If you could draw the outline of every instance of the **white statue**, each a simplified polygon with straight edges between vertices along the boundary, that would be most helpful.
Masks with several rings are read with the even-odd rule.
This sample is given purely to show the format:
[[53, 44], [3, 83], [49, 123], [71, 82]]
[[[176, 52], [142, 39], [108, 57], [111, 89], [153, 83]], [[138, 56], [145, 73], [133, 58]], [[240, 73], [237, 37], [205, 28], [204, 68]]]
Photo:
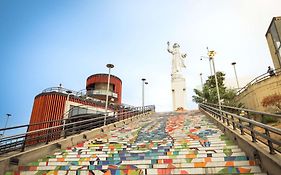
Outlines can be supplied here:
[[173, 48], [174, 49], [170, 49], [170, 43], [168, 40], [167, 44], [168, 46], [167, 51], [173, 55], [172, 60], [172, 76], [176, 74], [181, 74], [181, 70], [182, 68], [186, 68], [184, 61], [184, 58], [186, 58], [186, 54], [181, 54], [179, 48], [180, 47], [178, 43], [174, 43]]

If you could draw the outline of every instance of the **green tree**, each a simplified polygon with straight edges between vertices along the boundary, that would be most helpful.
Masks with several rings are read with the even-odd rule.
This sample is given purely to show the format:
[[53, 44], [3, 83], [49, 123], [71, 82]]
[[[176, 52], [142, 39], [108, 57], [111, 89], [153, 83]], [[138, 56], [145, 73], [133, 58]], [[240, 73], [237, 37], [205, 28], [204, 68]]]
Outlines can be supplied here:
[[[202, 90], [196, 89], [194, 89], [194, 91], [196, 95], [193, 96], [193, 101], [195, 101], [197, 103], [207, 102], [210, 103], [218, 103], [217, 92], [215, 80], [215, 76], [213, 75], [214, 76], [209, 76], [205, 83], [204, 82], [203, 88]], [[234, 89], [230, 89], [226, 88], [224, 82], [225, 78], [225, 74], [222, 72], [217, 72], [216, 75], [217, 75], [219, 91], [220, 93], [220, 97], [223, 102], [224, 105], [233, 106], [241, 106], [241, 104], [237, 104], [235, 100], [236, 92]]]

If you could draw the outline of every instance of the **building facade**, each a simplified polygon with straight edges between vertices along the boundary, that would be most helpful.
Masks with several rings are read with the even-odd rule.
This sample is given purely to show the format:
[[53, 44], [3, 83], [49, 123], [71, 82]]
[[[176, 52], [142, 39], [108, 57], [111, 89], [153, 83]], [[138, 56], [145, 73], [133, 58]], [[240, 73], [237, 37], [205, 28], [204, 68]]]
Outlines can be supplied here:
[[269, 71], [267, 74], [263, 74], [257, 77], [244, 87], [240, 89], [240, 90], [236, 98], [237, 101], [243, 104], [247, 108], [259, 111], [270, 112], [274, 113], [273, 109], [269, 107], [265, 107], [262, 105], [262, 101], [269, 96], [274, 95], [281, 95], [281, 17], [274, 17], [272, 20], [266, 33], [266, 37], [270, 52], [275, 69], [275, 72], [272, 76]]
[[[105, 112], [105, 101], [107, 93], [107, 88], [108, 74], [95, 74], [88, 77], [86, 83], [86, 92], [80, 91], [75, 91], [67, 89], [60, 87], [55, 87], [46, 89], [35, 97], [32, 111], [30, 119], [28, 131], [32, 131], [56, 126], [62, 125], [62, 119], [71, 119], [71, 117], [80, 114], [101, 114]], [[121, 104], [122, 100], [121, 98], [122, 92], [122, 83], [121, 79], [111, 74], [110, 79], [108, 95], [109, 102], [108, 109], [109, 115], [113, 115], [116, 112], [122, 112], [128, 110], [125, 106]], [[29, 140], [30, 140], [27, 144], [33, 144], [32, 138], [37, 138], [36, 142], [44, 142], [47, 138], [38, 139], [41, 135], [45, 135], [47, 131], [42, 130], [42, 133], [38, 133], [29, 135]], [[60, 137], [61, 127], [57, 127], [59, 128], [52, 130], [53, 135], [48, 140], [54, 140]], [[124, 116], [121, 117], [124, 119]]]
[[266, 33], [266, 37], [269, 48], [273, 62], [275, 69], [280, 69], [281, 67], [281, 16], [279, 17], [274, 17], [271, 22], [269, 27]]

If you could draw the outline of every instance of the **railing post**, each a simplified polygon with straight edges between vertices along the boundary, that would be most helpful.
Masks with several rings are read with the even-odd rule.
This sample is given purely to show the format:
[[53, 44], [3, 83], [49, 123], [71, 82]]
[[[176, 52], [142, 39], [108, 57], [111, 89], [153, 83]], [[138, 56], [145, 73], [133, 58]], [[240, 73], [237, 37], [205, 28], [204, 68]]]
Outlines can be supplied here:
[[225, 117], [224, 112], [223, 114], [220, 110], [220, 114], [222, 118], [223, 123], [225, 123]]
[[220, 116], [215, 113], [213, 113], [214, 117], [218, 119], [219, 120], [220, 120]]
[[[107, 124], [110, 124], [111, 119], [110, 116], [107, 115], [108, 118], [107, 121], [108, 119]], [[79, 126], [78, 124], [79, 129], [78, 127], [78, 129], [77, 133], [80, 134], [81, 132], [81, 127], [79, 127]], [[84, 123], [81, 123], [81, 125], [84, 125]], [[70, 130], [70, 132], [71, 132], [71, 131]]]
[[273, 144], [271, 140], [270, 141], [270, 134], [268, 130], [269, 129], [265, 129], [265, 134], [268, 138], [269, 137], [268, 141], [267, 139], [269, 148], [270, 151], [270, 154], [276, 154], [276, 152], [274, 150]]
[[218, 117], [221, 122], [222, 118], [220, 110], [218, 112]]
[[52, 132], [50, 128], [53, 126], [53, 121], [52, 123], [51, 121], [50, 126], [47, 130], [48, 130], [47, 133], [46, 140], [46, 144], [48, 144], [50, 137], [50, 133]]
[[46, 139], [46, 143], [47, 145], [49, 141], [49, 137], [50, 129], [46, 129], [49, 130], [47, 132]]
[[65, 124], [67, 124], [66, 120], [67, 121], [66, 119], [63, 119], [63, 138], [66, 138], [67, 137]]
[[231, 115], [232, 123], [234, 131], [235, 129], [236, 131], [236, 127], [233, 115]]
[[240, 118], [239, 121], [239, 125], [240, 123], [239, 127], [241, 132], [241, 135], [244, 135], [245, 134], [243, 128], [242, 120]]
[[250, 116], [249, 112], [245, 112], [245, 116], [247, 119], [251, 119]]
[[227, 120], [226, 118], [227, 126], [231, 126], [230, 125], [228, 114], [226, 114], [226, 115]]
[[[26, 133], [24, 139], [23, 144], [21, 150], [21, 152], [24, 152], [27, 138], [27, 134]], [[29, 131], [29, 129], [30, 125], [28, 125], [27, 130], [28, 133]]]
[[249, 123], [249, 127], [251, 128], [251, 132], [252, 142], [256, 142], [256, 136], [253, 130], [254, 130], [253, 124], [251, 123]]

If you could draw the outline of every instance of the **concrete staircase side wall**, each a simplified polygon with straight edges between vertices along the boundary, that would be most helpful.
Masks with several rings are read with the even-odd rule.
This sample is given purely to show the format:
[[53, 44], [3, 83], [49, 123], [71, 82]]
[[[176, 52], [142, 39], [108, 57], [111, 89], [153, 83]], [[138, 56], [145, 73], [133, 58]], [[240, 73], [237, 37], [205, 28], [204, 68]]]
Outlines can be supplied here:
[[281, 95], [281, 74], [275, 76], [273, 76], [260, 82], [254, 84], [250, 86], [244, 91], [236, 97], [236, 100], [244, 104], [246, 108], [255, 110], [269, 112], [267, 108], [263, 107], [261, 103], [264, 98], [270, 95], [277, 94]]

